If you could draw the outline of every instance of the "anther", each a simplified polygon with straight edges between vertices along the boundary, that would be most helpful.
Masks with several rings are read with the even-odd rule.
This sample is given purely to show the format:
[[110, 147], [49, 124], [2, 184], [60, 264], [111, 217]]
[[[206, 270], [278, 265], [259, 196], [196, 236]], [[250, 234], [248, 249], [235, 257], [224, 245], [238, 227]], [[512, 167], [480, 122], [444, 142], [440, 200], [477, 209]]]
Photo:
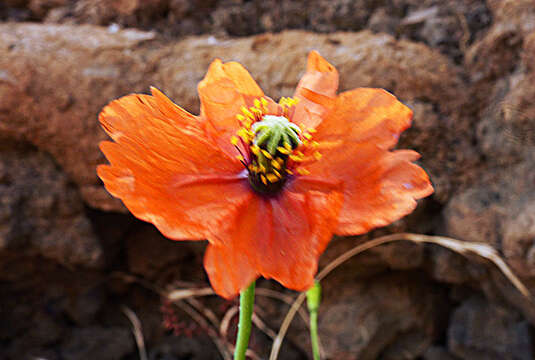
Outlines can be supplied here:
[[275, 183], [275, 182], [279, 181], [279, 179], [275, 174], [271, 173], [266, 175], [267, 180], [271, 183]]
[[258, 146], [254, 145], [253, 144], [250, 148], [253, 154], [257, 156], [260, 154], [260, 148]]
[[277, 146], [277, 152], [278, 150], [281, 154], [288, 155], [289, 155], [291, 151], [287, 149], [284, 147], [279, 146], [278, 148]]
[[272, 159], [272, 155], [267, 151], [263, 149], [261, 149], [261, 152], [266, 158], [271, 159]]

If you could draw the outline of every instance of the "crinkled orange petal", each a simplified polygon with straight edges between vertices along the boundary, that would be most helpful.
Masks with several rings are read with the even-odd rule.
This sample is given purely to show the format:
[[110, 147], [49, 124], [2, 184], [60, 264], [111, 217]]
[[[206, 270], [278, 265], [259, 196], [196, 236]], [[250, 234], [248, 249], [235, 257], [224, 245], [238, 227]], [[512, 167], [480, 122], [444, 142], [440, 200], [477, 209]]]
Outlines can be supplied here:
[[311, 164], [305, 167], [310, 171], [309, 177], [313, 177], [333, 181], [339, 180], [343, 183], [344, 195], [343, 205], [339, 215], [339, 222], [335, 233], [341, 235], [355, 235], [364, 233], [376, 227], [387, 225], [410, 213], [416, 206], [416, 200], [430, 195], [433, 191], [428, 177], [424, 170], [412, 162], [418, 158], [419, 154], [411, 150], [387, 151], [372, 143], [359, 144], [346, 142], [343, 146], [337, 146], [325, 152], [322, 160]]
[[317, 141], [335, 138], [362, 143], [366, 142], [373, 143], [381, 148], [388, 149], [392, 148], [398, 141], [400, 134], [410, 126], [412, 117], [412, 110], [403, 104], [394, 96], [383, 89], [367, 88], [359, 88], [339, 94], [332, 108], [318, 127], [315, 136]]
[[165, 119], [172, 121], [174, 121], [182, 126], [186, 125], [193, 126], [200, 126], [200, 122], [198, 118], [189, 113], [174, 103], [165, 95], [161, 91], [154, 87], [150, 87], [152, 97], [144, 95], [141, 95], [152, 101], [152, 109], [156, 114], [161, 115]]
[[308, 57], [307, 68], [306, 72], [299, 82], [296, 89], [294, 96], [300, 100], [295, 109], [294, 117], [293, 121], [305, 128], [315, 128], [321, 121], [323, 116], [327, 110], [326, 105], [329, 100], [334, 100], [338, 87], [339, 76], [337, 71], [334, 66], [329, 63], [315, 51], [311, 51]]
[[205, 118], [208, 123], [208, 132], [221, 147], [225, 151], [230, 154], [234, 154], [235, 151], [229, 142], [231, 136], [235, 134], [239, 127], [239, 125], [236, 115], [241, 113], [242, 106], [250, 107], [253, 103], [254, 99], [264, 96], [262, 91], [244, 67], [240, 64], [235, 62], [223, 63], [219, 59], [215, 59], [211, 64], [205, 77], [198, 85], [198, 89], [201, 105], [201, 117]]
[[[138, 141], [149, 142], [153, 140], [162, 143], [167, 135], [172, 135], [176, 129], [188, 129], [197, 135], [201, 135], [203, 131], [199, 127], [199, 122], [196, 117], [174, 104], [164, 95], [153, 87], [152, 90], [155, 96], [140, 94], [132, 94], [113, 101], [103, 109], [99, 115], [99, 119], [103, 128], [110, 137], [116, 141], [120, 142], [120, 138], [126, 136], [137, 139]], [[142, 129], [146, 122], [150, 118], [153, 122], [152, 126], [144, 133]]]
[[206, 271], [209, 276], [210, 282], [215, 292], [219, 295], [227, 299], [231, 299], [248, 286], [259, 276], [257, 271], [255, 270], [254, 265], [246, 254], [236, 250], [232, 243], [226, 246], [220, 245], [209, 244], [206, 250], [204, 260], [204, 266]]
[[236, 222], [220, 235], [226, 237], [217, 242], [221, 246], [212, 246], [206, 256], [205, 263], [211, 265], [206, 267], [211, 283], [217, 293], [228, 298], [238, 294], [255, 277], [260, 275], [266, 278], [273, 278], [288, 288], [300, 291], [305, 290], [313, 284], [315, 274], [317, 270], [318, 258], [325, 248], [332, 236], [343, 195], [338, 191], [323, 192], [318, 190], [308, 190], [297, 182], [289, 185], [278, 197], [255, 196], [241, 215], [235, 218]]
[[166, 99], [144, 95], [129, 95], [110, 103], [101, 113], [99, 118], [103, 126], [115, 142], [101, 142], [101, 148], [111, 165], [102, 165], [98, 167], [98, 174], [111, 194], [121, 199], [126, 206], [137, 218], [154, 223], [165, 236], [174, 239], [200, 239], [213, 238], [212, 233], [216, 228], [224, 227], [235, 214], [238, 205], [246, 201], [250, 193], [248, 183], [240, 162], [222, 153], [216, 146], [205, 139], [202, 132], [196, 126], [188, 126], [191, 115], [173, 108], [170, 104], [163, 112], [171, 112], [182, 115], [180, 119], [171, 119], [155, 110], [154, 106], [157, 101], [166, 101]]

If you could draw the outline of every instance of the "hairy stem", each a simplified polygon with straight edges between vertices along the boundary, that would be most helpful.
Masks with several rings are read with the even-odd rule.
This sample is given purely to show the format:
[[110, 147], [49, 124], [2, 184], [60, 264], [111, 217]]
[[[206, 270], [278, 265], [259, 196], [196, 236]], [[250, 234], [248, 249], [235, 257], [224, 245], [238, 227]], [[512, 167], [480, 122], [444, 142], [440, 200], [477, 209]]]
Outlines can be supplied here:
[[245, 360], [252, 326], [252, 318], [255, 294], [255, 282], [253, 281], [250, 286], [240, 292], [240, 309], [239, 318], [238, 331], [234, 355], [234, 360]]

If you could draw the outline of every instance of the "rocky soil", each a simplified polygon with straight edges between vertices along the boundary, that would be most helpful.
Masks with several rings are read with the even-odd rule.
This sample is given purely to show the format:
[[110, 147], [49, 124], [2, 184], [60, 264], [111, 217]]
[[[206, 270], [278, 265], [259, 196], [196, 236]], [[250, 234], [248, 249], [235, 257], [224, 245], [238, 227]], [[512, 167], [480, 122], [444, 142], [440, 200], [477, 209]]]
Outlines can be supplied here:
[[[97, 143], [106, 138], [95, 117], [108, 101], [131, 92], [145, 92], [153, 84], [191, 112], [198, 113], [196, 86], [214, 57], [243, 62], [267, 94], [275, 98], [291, 95], [311, 49], [316, 49], [340, 70], [342, 90], [361, 86], [382, 87], [394, 93], [415, 111], [413, 127], [404, 134], [398, 147], [419, 150], [423, 167], [429, 172], [437, 192], [421, 202], [415, 214], [364, 237], [334, 239], [322, 259], [322, 265], [364, 239], [392, 232], [406, 231], [449, 236], [471, 242], [483, 242], [495, 247], [523, 282], [535, 293], [535, 5], [532, 0], [332, 0], [295, 1], [287, 0], [5, 0], [0, 3], [0, 359], [139, 359], [138, 349], [124, 310], [127, 306], [140, 318], [149, 359], [214, 359], [220, 356], [206, 327], [160, 297], [158, 289], [207, 285], [202, 268], [203, 243], [167, 241], [151, 226], [131, 217], [120, 202], [107, 195], [96, 175], [95, 165], [105, 162]], [[324, 301], [320, 311], [320, 329], [326, 359], [516, 360], [535, 359], [535, 308], [490, 264], [475, 257], [466, 258], [437, 246], [397, 243], [376, 248], [347, 262], [324, 281]], [[303, 321], [296, 319], [279, 359], [309, 359], [308, 335]], [[257, 311], [268, 327], [276, 330], [288, 307], [282, 303], [259, 295]], [[220, 316], [236, 304], [211, 297], [199, 299], [201, 305]], [[253, 334], [252, 348], [264, 360], [272, 340], [259, 330]], [[271, 282], [261, 281], [258, 286], [294, 295]], [[228, 339], [232, 340], [236, 322], [231, 320]]]

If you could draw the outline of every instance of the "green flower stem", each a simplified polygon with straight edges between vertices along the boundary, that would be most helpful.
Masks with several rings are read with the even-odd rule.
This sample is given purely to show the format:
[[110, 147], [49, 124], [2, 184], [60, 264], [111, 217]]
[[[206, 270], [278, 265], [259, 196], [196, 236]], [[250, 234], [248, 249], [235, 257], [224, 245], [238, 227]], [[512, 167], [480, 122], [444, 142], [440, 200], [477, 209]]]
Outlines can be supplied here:
[[307, 304], [310, 316], [310, 331], [312, 350], [314, 360], [320, 360], [320, 354], [317, 319], [318, 319], [318, 311], [321, 299], [321, 288], [320, 283], [316, 281], [313, 287], [312, 287], [306, 292], [307, 298]]
[[318, 337], [317, 316], [317, 311], [313, 312], [310, 312], [310, 332], [312, 348], [313, 358], [315, 360], [320, 360], [319, 338]]
[[238, 331], [234, 355], [234, 360], [245, 360], [252, 326], [252, 318], [255, 294], [255, 282], [253, 281], [250, 286], [240, 292], [240, 303], [239, 318]]

